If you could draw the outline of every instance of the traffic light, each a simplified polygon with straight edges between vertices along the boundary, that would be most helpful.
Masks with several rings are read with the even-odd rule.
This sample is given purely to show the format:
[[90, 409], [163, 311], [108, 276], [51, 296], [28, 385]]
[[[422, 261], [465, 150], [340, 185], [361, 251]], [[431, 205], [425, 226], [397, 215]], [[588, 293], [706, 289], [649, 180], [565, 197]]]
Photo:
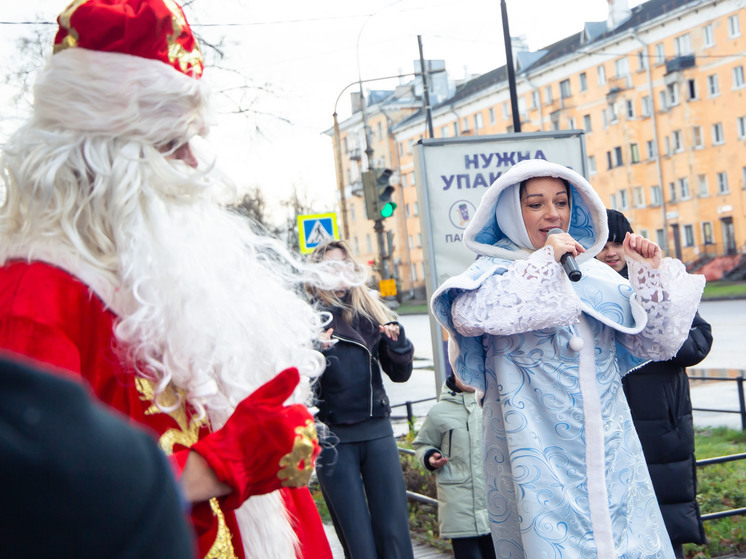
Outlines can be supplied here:
[[393, 173], [390, 169], [383, 169], [379, 175], [373, 169], [362, 173], [362, 179], [366, 208], [366, 214], [368, 219], [375, 220], [384, 219], [392, 215], [397, 206], [391, 199], [393, 193], [395, 189], [389, 182], [390, 178]]

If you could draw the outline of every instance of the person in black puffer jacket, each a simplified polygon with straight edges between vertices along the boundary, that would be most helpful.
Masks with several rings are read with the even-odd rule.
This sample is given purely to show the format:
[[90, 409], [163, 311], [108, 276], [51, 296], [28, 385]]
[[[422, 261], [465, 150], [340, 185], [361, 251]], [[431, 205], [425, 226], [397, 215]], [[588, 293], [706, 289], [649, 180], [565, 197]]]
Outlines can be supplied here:
[[309, 287], [309, 291], [317, 304], [331, 315], [322, 350], [327, 359], [327, 367], [315, 386], [318, 419], [328, 427], [327, 440], [316, 466], [318, 481], [347, 559], [413, 559], [409, 528], [406, 490], [390, 418], [391, 408], [382, 382], [381, 369], [395, 382], [405, 382], [411, 377], [414, 348], [391, 311], [362, 284], [362, 270], [352, 257], [347, 245], [340, 241], [331, 241], [316, 248], [311, 259], [340, 281], [332, 291]]
[[[631, 372], [623, 378], [623, 385], [637, 433], [640, 439], [659, 505], [677, 558], [683, 558], [683, 543], [705, 544], [705, 534], [696, 497], [696, 466], [692, 409], [686, 368], [702, 361], [712, 348], [711, 326], [697, 313], [694, 319], [687, 339], [676, 355], [671, 360], [663, 362], [650, 362]], [[609, 241], [596, 258], [608, 264], [626, 278], [627, 268], [623, 256], [617, 249], [622, 243], [627, 232], [633, 231], [624, 214], [614, 210], [607, 210], [609, 229]]]

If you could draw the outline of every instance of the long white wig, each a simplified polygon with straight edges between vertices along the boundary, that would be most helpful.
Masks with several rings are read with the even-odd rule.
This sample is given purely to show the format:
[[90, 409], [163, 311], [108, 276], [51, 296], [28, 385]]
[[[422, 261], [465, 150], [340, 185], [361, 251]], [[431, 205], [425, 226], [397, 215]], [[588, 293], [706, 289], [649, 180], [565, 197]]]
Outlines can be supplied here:
[[[142, 375], [154, 381], [159, 395], [172, 382], [199, 413], [207, 413], [214, 429], [221, 427], [241, 400], [289, 365], [298, 367], [304, 380], [292, 399], [307, 402], [310, 396], [309, 380], [324, 370], [323, 356], [313, 349], [321, 328], [321, 319], [299, 294], [305, 271], [278, 242], [254, 233], [243, 218], [230, 213], [210, 199], [215, 180], [209, 175], [167, 158], [170, 151], [207, 131], [205, 85], [159, 62], [126, 55], [69, 48], [53, 56], [36, 84], [33, 117], [3, 146], [2, 177], [7, 196], [0, 212], [0, 264], [11, 258], [41, 259], [68, 270], [86, 282], [118, 316], [115, 337]], [[237, 511], [247, 556], [284, 559], [294, 556], [295, 537], [279, 493], [249, 500]]]

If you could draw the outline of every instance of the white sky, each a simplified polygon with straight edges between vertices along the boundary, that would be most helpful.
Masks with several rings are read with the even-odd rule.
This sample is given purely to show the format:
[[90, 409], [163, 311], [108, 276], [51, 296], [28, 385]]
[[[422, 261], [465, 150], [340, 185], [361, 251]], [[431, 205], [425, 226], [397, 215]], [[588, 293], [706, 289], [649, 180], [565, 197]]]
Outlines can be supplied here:
[[[317, 212], [332, 210], [336, 185], [331, 140], [321, 132], [331, 127], [335, 100], [350, 82], [414, 71], [411, 63], [419, 57], [417, 35], [421, 35], [425, 59], [444, 59], [451, 78], [486, 72], [503, 64], [505, 60], [499, 0], [285, 0], [198, 0], [189, 16], [191, 24], [221, 24], [194, 27], [210, 41], [224, 37], [227, 57], [222, 63], [249, 77], [255, 85], [270, 87], [272, 92], [258, 96], [253, 105], [256, 111], [285, 118], [289, 123], [268, 116], [251, 119], [222, 113], [209, 138], [218, 156], [218, 165], [241, 186], [262, 186], [270, 207], [277, 211], [277, 201], [288, 197], [294, 185], [316, 202]], [[581, 30], [585, 21], [605, 21], [608, 11], [606, 0], [506, 0], [511, 35], [525, 35], [532, 51]], [[25, 0], [21, 2], [2, 1], [0, 21], [53, 21], [67, 0]], [[0, 25], [0, 59], [12, 62], [15, 37], [30, 30], [28, 26]], [[230, 78], [207, 67], [204, 79], [211, 81], [214, 91], [232, 86]], [[357, 88], [349, 88], [340, 99], [338, 111], [341, 120], [350, 115], [349, 92]], [[0, 135], [7, 133], [16, 123], [0, 119]], [[395, 82], [372, 83], [368, 87], [382, 89], [393, 86]], [[14, 111], [3, 103], [0, 113], [5, 118]], [[254, 128], [258, 122], [264, 136], [257, 135]], [[629, 0], [630, 7], [640, 4], [642, 0]]]

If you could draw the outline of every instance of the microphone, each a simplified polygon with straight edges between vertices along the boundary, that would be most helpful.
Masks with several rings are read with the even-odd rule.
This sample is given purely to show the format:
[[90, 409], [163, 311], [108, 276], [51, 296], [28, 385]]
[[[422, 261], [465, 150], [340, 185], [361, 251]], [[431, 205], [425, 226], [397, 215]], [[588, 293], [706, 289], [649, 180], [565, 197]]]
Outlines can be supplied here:
[[[579, 268], [575, 259], [571, 253], [565, 253], [560, 258], [560, 263], [571, 281], [576, 282], [580, 280], [582, 276], [582, 273]], [[561, 228], [552, 228], [547, 233], [547, 235], [558, 234], [565, 233]]]

